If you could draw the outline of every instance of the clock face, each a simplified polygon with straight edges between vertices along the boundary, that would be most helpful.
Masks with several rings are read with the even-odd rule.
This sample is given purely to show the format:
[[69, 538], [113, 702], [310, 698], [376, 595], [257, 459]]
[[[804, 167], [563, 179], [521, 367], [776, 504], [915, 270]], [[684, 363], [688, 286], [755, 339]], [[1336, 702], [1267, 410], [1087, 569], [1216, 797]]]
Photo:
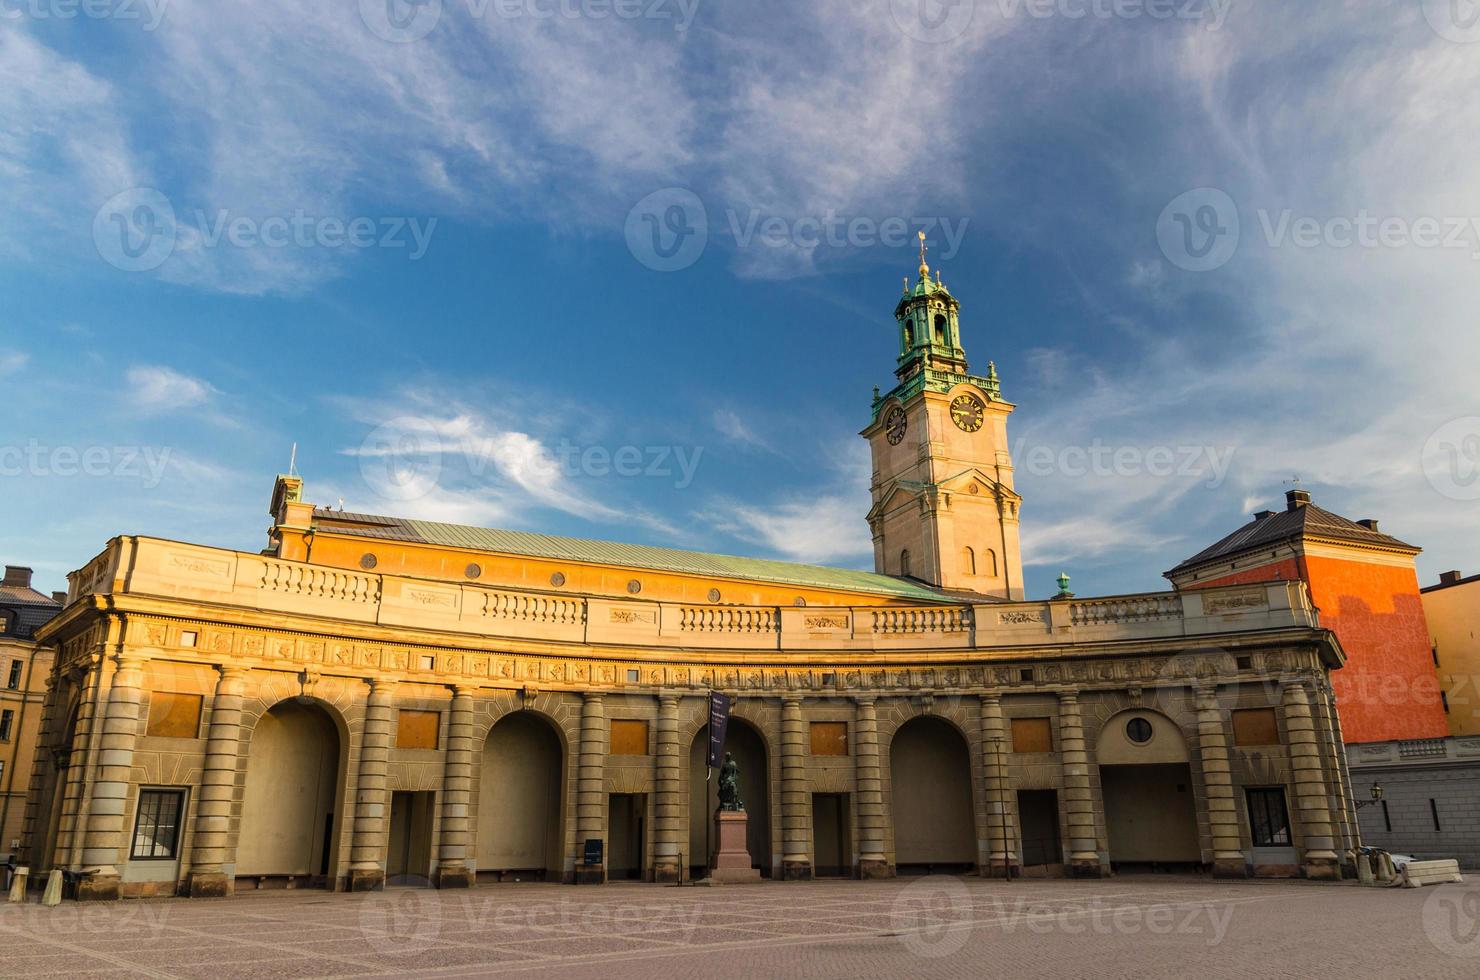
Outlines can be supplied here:
[[984, 407], [981, 401], [973, 395], [961, 395], [953, 400], [951, 404], [951, 416], [956, 425], [965, 432], [976, 432], [982, 427], [984, 416]]
[[908, 424], [906, 415], [903, 409], [897, 406], [888, 413], [885, 422], [885, 431], [890, 445], [898, 445], [905, 436]]

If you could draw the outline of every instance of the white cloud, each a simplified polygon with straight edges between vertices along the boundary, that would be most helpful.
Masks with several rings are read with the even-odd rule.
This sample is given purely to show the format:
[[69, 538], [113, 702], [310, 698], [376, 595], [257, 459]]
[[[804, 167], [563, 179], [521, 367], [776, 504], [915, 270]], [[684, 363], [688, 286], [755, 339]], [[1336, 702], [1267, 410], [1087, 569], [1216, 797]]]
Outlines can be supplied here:
[[857, 494], [824, 494], [783, 502], [769, 507], [750, 505], [733, 501], [717, 501], [699, 517], [720, 531], [761, 547], [767, 552], [795, 561], [810, 563], [858, 563], [873, 556], [872, 545]]
[[126, 374], [128, 399], [136, 408], [149, 413], [173, 411], [191, 408], [206, 403], [217, 391], [205, 381], [181, 373], [171, 368], [157, 365], [139, 365], [129, 368]]
[[27, 353], [19, 351], [0, 349], [0, 377], [16, 373], [26, 367], [30, 359]]
[[771, 448], [765, 440], [756, 434], [736, 412], [730, 409], [722, 408], [714, 411], [712, 421], [715, 429], [734, 442], [757, 449], [769, 450]]

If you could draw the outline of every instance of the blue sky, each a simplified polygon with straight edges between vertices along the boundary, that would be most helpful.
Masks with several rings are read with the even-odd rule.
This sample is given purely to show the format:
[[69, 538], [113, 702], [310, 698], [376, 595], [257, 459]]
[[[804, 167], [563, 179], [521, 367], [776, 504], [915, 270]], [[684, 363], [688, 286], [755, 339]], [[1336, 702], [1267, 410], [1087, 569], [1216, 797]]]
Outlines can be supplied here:
[[116, 533], [144, 533], [254, 550], [264, 545], [269, 490], [294, 445], [313, 501], [368, 511], [863, 567], [869, 564], [866, 425], [871, 387], [891, 384], [894, 304], [920, 227], [962, 308], [964, 342], [976, 368], [994, 359], [1011, 401], [1030, 595], [1050, 595], [1062, 569], [1083, 595], [1162, 588], [1160, 573], [1279, 499], [1297, 473], [1321, 504], [1421, 545], [1420, 579], [1476, 566], [1480, 550], [1480, 398], [1475, 387], [1480, 289], [1480, 4], [1401, 0], [1303, 5], [1249, 0], [819, 0], [815, 3], [623, 0], [327, 0], [323, 3], [118, 0], [91, 18], [56, 0], [0, 3], [0, 481], [0, 560], [35, 566], [42, 588], [56, 588]]

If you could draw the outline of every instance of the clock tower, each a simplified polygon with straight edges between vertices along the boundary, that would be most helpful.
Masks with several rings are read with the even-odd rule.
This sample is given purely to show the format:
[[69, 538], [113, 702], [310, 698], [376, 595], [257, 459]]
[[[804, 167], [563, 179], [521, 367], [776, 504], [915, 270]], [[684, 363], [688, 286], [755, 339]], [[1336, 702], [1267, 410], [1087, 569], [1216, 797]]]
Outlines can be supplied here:
[[919, 278], [912, 287], [908, 279], [896, 309], [900, 346], [896, 369], [897, 385], [885, 395], [875, 394], [870, 425], [862, 432], [872, 450], [871, 508], [868, 515], [878, 573], [914, 578], [946, 590], [971, 592], [1007, 599], [1021, 599], [1024, 593], [1019, 538], [1019, 497], [1013, 489], [1013, 471], [1005, 425], [1014, 406], [1003, 400], [994, 364], [983, 378], [970, 373], [959, 332], [959, 304], [936, 273], [932, 281], [922, 233]]

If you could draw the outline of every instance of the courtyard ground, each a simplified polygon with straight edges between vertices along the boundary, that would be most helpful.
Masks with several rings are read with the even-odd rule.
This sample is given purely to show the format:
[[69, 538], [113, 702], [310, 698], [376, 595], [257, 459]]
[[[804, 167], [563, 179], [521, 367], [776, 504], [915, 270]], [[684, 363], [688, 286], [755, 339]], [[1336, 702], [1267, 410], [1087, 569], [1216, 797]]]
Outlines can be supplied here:
[[406, 889], [355, 895], [302, 891], [263, 892], [214, 901], [162, 900], [90, 905], [0, 906], [0, 975], [7, 977], [316, 977], [532, 975], [551, 978], [856, 977], [1185, 977], [1480, 977], [1480, 879], [1417, 890], [1267, 881], [1227, 882], [1168, 876], [1124, 877], [1106, 881], [1003, 881], [942, 877], [873, 882], [820, 882], [695, 888], [632, 884], [583, 887], [544, 885], [487, 886], [465, 892]]

